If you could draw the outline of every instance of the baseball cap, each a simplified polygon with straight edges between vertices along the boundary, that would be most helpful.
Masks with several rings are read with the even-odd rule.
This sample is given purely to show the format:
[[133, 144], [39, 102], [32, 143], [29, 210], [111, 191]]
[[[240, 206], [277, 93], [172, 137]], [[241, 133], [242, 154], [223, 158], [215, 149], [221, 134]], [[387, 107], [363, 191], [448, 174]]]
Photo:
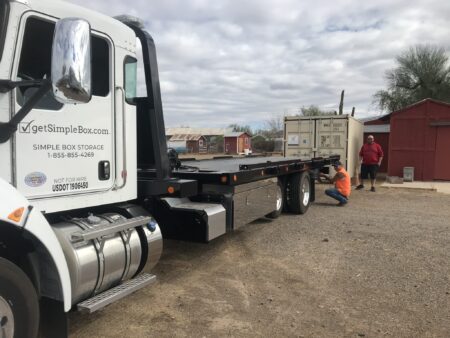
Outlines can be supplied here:
[[333, 167], [342, 166], [342, 163], [339, 161], [337, 161], [332, 164]]

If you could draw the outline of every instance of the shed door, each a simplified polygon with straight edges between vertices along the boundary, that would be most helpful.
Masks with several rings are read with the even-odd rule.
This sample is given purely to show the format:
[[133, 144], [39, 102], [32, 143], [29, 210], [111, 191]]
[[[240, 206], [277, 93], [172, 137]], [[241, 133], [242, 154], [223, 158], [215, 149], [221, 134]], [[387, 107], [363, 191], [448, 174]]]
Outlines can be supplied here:
[[436, 147], [435, 156], [435, 160], [434, 179], [443, 180], [450, 180], [450, 127], [438, 127], [437, 130]]
[[238, 153], [243, 153], [244, 151], [244, 139], [240, 137], [239, 139], [238, 137], [238, 145], [239, 143]]

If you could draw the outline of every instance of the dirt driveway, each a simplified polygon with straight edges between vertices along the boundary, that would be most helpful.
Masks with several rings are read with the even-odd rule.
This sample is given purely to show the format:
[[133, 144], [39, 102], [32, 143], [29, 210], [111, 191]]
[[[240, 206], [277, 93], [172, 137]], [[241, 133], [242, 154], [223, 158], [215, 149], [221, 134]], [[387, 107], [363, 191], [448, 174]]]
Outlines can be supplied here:
[[75, 313], [70, 316], [70, 337], [215, 337], [222, 336], [245, 337], [450, 337], [450, 196], [432, 192], [378, 189], [376, 193], [365, 191], [353, 192], [350, 205], [343, 208], [331, 206], [332, 201], [323, 195], [324, 186], [319, 186], [318, 200], [304, 216], [283, 215], [275, 221], [261, 220], [207, 245], [167, 241], [162, 259], [155, 270], [159, 280], [156, 284], [102, 310], [90, 316]]

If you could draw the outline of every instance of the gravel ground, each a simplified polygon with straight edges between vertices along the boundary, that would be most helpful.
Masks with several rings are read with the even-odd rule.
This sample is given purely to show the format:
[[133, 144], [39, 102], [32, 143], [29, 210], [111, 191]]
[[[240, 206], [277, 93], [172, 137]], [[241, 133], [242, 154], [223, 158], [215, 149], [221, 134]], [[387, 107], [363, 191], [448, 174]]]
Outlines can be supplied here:
[[410, 191], [379, 188], [377, 192], [354, 191], [348, 207], [338, 208], [323, 194], [324, 186], [318, 186], [318, 199], [304, 216], [284, 215], [274, 221], [260, 220], [206, 245], [166, 240], [162, 259], [153, 272], [160, 278], [157, 283], [89, 316], [76, 313], [70, 315], [70, 337], [213, 337], [222, 336], [247, 337], [450, 337], [450, 196], [428, 191]]

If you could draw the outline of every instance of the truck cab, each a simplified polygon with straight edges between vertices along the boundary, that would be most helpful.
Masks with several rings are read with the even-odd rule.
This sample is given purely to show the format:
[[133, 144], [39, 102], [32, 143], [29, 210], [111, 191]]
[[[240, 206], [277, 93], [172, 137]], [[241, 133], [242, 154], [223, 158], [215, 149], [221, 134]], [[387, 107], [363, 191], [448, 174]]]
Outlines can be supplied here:
[[[100, 198], [104, 204], [136, 198], [137, 193], [136, 178], [136, 139], [135, 135], [136, 107], [133, 101], [136, 91], [136, 36], [132, 30], [116, 20], [64, 2], [63, 1], [25, 1], [3, 2], [2, 11], [8, 18], [2, 29], [2, 59], [0, 69], [0, 78], [18, 81], [51, 78], [52, 46], [55, 25], [59, 18], [74, 16], [87, 20], [91, 26], [91, 100], [86, 104], [64, 104], [56, 100], [49, 91], [20, 123], [14, 137], [0, 145], [0, 156], [8, 161], [1, 166], [0, 176], [15, 186], [37, 208], [48, 213], [97, 205]], [[16, 88], [0, 98], [0, 121], [8, 121], [36, 91], [36, 87], [25, 86]]]

